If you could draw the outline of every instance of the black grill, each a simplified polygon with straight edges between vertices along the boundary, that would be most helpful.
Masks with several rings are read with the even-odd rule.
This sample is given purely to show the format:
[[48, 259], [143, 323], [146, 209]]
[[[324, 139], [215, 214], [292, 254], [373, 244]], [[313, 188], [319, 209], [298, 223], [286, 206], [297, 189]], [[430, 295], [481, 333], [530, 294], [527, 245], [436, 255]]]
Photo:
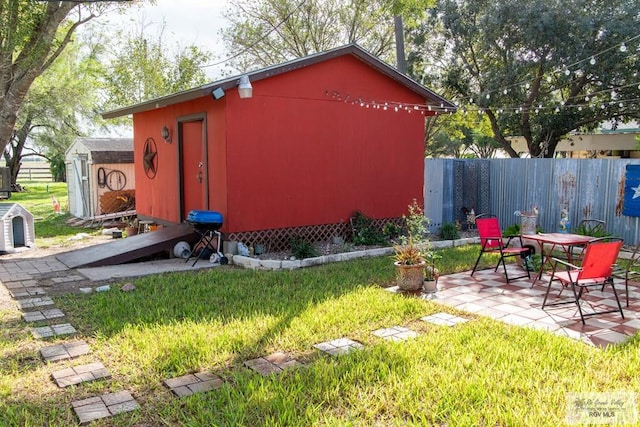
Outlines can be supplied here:
[[[228, 259], [221, 253], [220, 248], [222, 238], [221, 234], [218, 230], [223, 226], [223, 215], [215, 211], [193, 210], [188, 213], [186, 221], [191, 225], [200, 237], [199, 241], [192, 247], [196, 248], [201, 247], [202, 249], [196, 254], [194, 249], [185, 262], [188, 262], [192, 257], [196, 257], [192, 265], [193, 267], [201, 257], [204, 251], [209, 251], [213, 254], [217, 254], [219, 264], [224, 265], [228, 263]], [[214, 240], [217, 240], [217, 244], [214, 248]]]

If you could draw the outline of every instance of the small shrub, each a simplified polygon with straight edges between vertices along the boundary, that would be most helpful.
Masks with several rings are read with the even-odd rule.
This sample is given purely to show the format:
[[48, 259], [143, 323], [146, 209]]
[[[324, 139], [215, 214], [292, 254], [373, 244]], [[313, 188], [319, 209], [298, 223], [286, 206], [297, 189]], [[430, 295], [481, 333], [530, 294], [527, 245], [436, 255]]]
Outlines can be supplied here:
[[313, 257], [317, 256], [317, 252], [316, 248], [312, 243], [305, 239], [300, 236], [292, 236], [290, 240], [290, 245], [292, 253], [296, 258], [301, 259]]
[[385, 239], [389, 241], [393, 240], [397, 238], [398, 238], [401, 233], [401, 227], [394, 223], [390, 222], [388, 222], [383, 226], [382, 233]]
[[423, 210], [415, 198], [408, 207], [409, 215], [402, 215], [406, 225], [408, 237], [418, 242], [423, 241], [428, 233], [426, 226], [430, 223], [429, 219], [425, 218]]
[[370, 245], [385, 244], [385, 237], [377, 230], [373, 223], [373, 220], [359, 211], [355, 211], [351, 219], [351, 221], [353, 232], [353, 243], [356, 245]]
[[608, 233], [603, 223], [597, 222], [591, 222], [587, 221], [582, 223], [573, 231], [577, 234], [588, 236], [596, 238], [606, 237], [611, 235], [611, 233]]
[[504, 229], [503, 234], [505, 236], [515, 236], [520, 235], [520, 225], [518, 224], [513, 224]]
[[460, 237], [459, 231], [455, 224], [451, 223], [446, 223], [444, 224], [443, 224], [440, 230], [440, 237], [445, 240], [452, 240], [459, 239]]

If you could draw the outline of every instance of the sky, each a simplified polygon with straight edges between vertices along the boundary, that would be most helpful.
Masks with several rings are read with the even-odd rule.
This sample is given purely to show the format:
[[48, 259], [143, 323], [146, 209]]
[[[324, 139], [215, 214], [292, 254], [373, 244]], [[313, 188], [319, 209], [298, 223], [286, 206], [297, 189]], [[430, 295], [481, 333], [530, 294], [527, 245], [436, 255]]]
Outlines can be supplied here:
[[[155, 35], [160, 29], [163, 22], [166, 24], [164, 36], [166, 41], [172, 44], [177, 43], [182, 47], [194, 45], [213, 53], [215, 57], [211, 63], [217, 62], [229, 56], [224, 49], [221, 37], [218, 32], [228, 24], [222, 13], [228, 8], [228, 1], [218, 0], [156, 0], [156, 4], [152, 5], [146, 2], [141, 6], [131, 6], [125, 15], [112, 14], [99, 18], [99, 22], [106, 25], [122, 28], [126, 28], [127, 25], [138, 25], [139, 21], [149, 24], [149, 31]], [[223, 65], [205, 68], [205, 72], [213, 80], [220, 78]]]

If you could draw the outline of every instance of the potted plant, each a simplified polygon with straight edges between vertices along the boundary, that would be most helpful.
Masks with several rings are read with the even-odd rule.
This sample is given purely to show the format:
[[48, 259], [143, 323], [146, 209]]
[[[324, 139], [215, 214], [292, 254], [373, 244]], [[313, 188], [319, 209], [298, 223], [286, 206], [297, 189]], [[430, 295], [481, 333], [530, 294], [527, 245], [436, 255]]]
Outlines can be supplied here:
[[433, 252], [429, 251], [425, 257], [426, 264], [424, 275], [424, 291], [429, 293], [433, 293], [437, 291], [437, 283], [439, 276], [439, 271], [435, 265], [435, 260], [441, 257]]
[[415, 243], [410, 236], [405, 243], [394, 246], [395, 253], [393, 257], [395, 261], [394, 264], [396, 267], [396, 282], [400, 290], [413, 291], [421, 289], [423, 285], [426, 262], [420, 245]]
[[137, 217], [131, 217], [126, 220], [125, 233], [127, 237], [133, 236], [138, 234], [138, 221]]
[[428, 242], [425, 237], [427, 232], [425, 226], [425, 220], [422, 208], [418, 205], [415, 199], [408, 208], [409, 216], [403, 216], [406, 226], [406, 235], [400, 237], [400, 244], [395, 245], [393, 258], [396, 269], [396, 282], [399, 289], [407, 291], [415, 291], [419, 290], [423, 287], [426, 262], [425, 256], [428, 252]]

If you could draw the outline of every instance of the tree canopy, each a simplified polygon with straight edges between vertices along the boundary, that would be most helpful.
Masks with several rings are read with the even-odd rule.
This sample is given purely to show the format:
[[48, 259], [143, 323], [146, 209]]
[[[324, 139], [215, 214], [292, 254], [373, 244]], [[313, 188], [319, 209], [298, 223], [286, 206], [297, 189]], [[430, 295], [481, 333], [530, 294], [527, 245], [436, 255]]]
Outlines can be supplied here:
[[409, 56], [410, 70], [423, 82], [438, 82], [442, 88], [449, 89], [463, 109], [480, 112], [488, 117], [494, 137], [505, 151], [514, 157], [519, 155], [511, 146], [508, 136], [521, 136], [525, 138], [531, 157], [552, 157], [559, 141], [571, 131], [592, 130], [606, 120], [616, 124], [640, 117], [638, 102], [640, 95], [639, 17], [640, 0], [613, 0], [606, 2], [587, 0], [535, 0], [523, 3], [517, 0], [481, 0], [475, 1], [439, 0], [428, 21], [420, 23], [413, 29], [412, 50]]
[[394, 35], [392, 8], [387, 0], [261, 0], [253, 2], [242, 2], [235, 0], [231, 4], [226, 16], [231, 25], [222, 32], [228, 52], [238, 52], [232, 60], [235, 67], [244, 70], [265, 67], [351, 43], [358, 43], [373, 54], [393, 62]]
[[20, 109], [16, 123], [16, 129], [4, 153], [14, 183], [20, 168], [21, 159], [28, 155], [36, 155], [44, 157], [51, 163], [54, 158], [63, 159], [65, 150], [75, 138], [81, 135], [99, 118], [97, 110], [98, 81], [101, 69], [97, 56], [100, 46], [85, 44], [71, 43], [49, 68], [36, 78], [30, 88]]
[[18, 114], [28, 92], [35, 79], [45, 71], [58, 57], [70, 42], [76, 29], [107, 10], [129, 6], [132, 3], [106, 2], [89, 2], [12, 0], [3, 0], [0, 4], [0, 149], [3, 151], [12, 138]]
[[139, 22], [139, 30], [120, 32], [114, 39], [112, 57], [105, 75], [105, 101], [102, 108], [106, 110], [138, 103], [194, 87], [206, 83], [208, 79], [202, 67], [211, 57], [210, 53], [194, 45], [183, 47], [171, 44], [164, 38], [164, 26], [155, 34], [149, 34], [147, 25]]

